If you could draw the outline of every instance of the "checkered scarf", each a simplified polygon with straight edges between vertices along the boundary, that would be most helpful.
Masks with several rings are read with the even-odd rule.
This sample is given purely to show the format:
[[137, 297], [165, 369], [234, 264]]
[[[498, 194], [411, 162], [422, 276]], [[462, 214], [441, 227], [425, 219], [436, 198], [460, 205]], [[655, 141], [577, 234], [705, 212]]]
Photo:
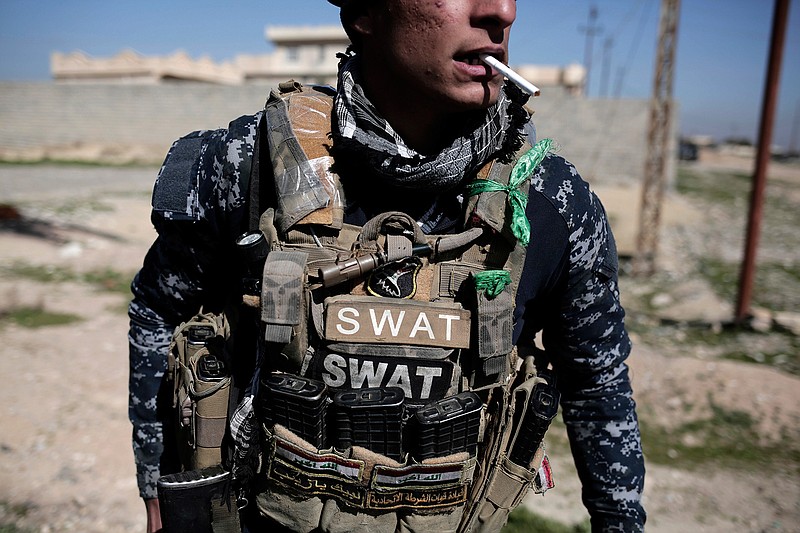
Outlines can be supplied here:
[[356, 54], [342, 57], [339, 71], [338, 90], [334, 105], [335, 115], [333, 126], [334, 151], [356, 153], [355, 160], [367, 165], [369, 171], [387, 185], [399, 188], [439, 192], [452, 189], [494, 156], [514, 153], [521, 144], [521, 127], [530, 118], [523, 106], [528, 97], [511, 84], [505, 86], [496, 103], [486, 111], [484, 118], [468, 134], [456, 138], [450, 146], [433, 155], [423, 155], [410, 148], [379, 113], [365, 95], [360, 83], [359, 58]]

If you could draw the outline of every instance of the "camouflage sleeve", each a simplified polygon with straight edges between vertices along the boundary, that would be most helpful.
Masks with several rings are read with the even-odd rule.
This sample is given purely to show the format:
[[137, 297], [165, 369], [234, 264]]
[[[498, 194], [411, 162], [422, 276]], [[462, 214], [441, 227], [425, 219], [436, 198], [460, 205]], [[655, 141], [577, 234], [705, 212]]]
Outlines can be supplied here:
[[566, 222], [569, 236], [569, 260], [558, 316], [544, 332], [543, 343], [557, 366], [562, 397], [562, 411], [577, 469], [582, 482], [584, 503], [592, 516], [592, 531], [642, 531], [646, 516], [641, 503], [644, 478], [644, 466], [637, 418], [625, 359], [630, 354], [631, 344], [624, 326], [624, 311], [620, 304], [617, 280], [617, 252], [606, 215], [600, 202], [570, 164], [556, 156], [550, 156], [545, 164], [551, 189], [551, 201]]
[[[133, 425], [132, 441], [138, 486], [141, 498], [156, 498], [156, 482], [160, 474], [163, 451], [163, 417], [157, 414], [158, 396], [167, 366], [166, 355], [173, 328], [151, 310], [139, 299], [134, 299], [129, 308], [130, 325], [129, 334], [129, 417]], [[139, 281], [134, 281], [135, 287]]]
[[229, 129], [193, 133], [174, 143], [160, 172], [154, 189], [152, 221], [158, 234], [132, 284], [133, 300], [129, 307], [129, 417], [133, 426], [132, 440], [140, 495], [144, 498], [156, 498], [156, 482], [163, 468], [169, 468], [164, 447], [164, 423], [168, 414], [165, 409], [171, 402], [171, 391], [162, 390], [167, 364], [168, 345], [175, 327], [198, 311], [200, 307], [220, 303], [230, 279], [225, 260], [229, 256], [233, 237], [239, 233], [244, 215], [245, 194], [242, 176], [249, 171], [249, 163], [259, 115], [236, 120]]

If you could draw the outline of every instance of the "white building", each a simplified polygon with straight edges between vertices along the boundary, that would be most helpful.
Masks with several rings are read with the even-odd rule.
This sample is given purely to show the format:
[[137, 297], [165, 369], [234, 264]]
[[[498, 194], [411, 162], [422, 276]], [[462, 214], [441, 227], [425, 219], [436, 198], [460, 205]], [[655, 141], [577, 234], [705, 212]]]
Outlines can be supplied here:
[[[168, 56], [147, 57], [129, 49], [109, 58], [94, 58], [78, 51], [67, 54], [56, 52], [51, 55], [51, 72], [55, 81], [61, 83], [104, 83], [155, 84], [175, 82], [199, 82], [234, 85], [249, 83], [261, 83], [273, 85], [291, 78], [300, 82], [335, 85], [338, 61], [336, 54], [344, 51], [350, 42], [341, 26], [268, 26], [265, 30], [265, 39], [273, 45], [274, 51], [269, 54], [235, 56], [233, 60], [217, 63], [206, 57], [195, 59], [180, 51]], [[565, 67], [555, 66], [520, 65], [514, 66], [523, 76], [542, 88], [557, 88], [573, 95], [582, 95], [586, 72], [581, 65], [573, 64]]]

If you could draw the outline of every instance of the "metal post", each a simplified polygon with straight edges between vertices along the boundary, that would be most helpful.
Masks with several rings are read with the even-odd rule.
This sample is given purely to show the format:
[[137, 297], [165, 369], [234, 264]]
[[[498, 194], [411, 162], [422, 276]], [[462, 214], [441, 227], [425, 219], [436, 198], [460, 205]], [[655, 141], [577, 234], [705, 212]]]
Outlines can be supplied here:
[[593, 40], [595, 35], [602, 32], [602, 28], [597, 26], [596, 22], [598, 14], [597, 9], [594, 5], [591, 5], [589, 13], [588, 24], [585, 28], [581, 28], [581, 31], [584, 31], [586, 35], [584, 59], [585, 76], [584, 85], [584, 96], [588, 97], [590, 90], [589, 83], [592, 63], [593, 47]]
[[749, 317], [755, 271], [755, 266], [762, 216], [767, 174], [777, 98], [789, 5], [789, 0], [775, 0], [769, 59], [762, 110], [754, 176], [750, 202], [744, 257], [739, 282], [739, 290], [734, 320], [736, 324], [743, 325]]
[[601, 82], [600, 97], [604, 98], [608, 97], [608, 89], [610, 72], [611, 58], [611, 50], [613, 47], [613, 38], [609, 37], [604, 40], [603, 55], [603, 69], [601, 75]]
[[674, 61], [677, 42], [677, 31], [680, 7], [680, 0], [662, 0], [661, 7], [659, 37], [653, 93], [650, 109], [650, 119], [648, 135], [648, 151], [645, 165], [637, 249], [633, 265], [634, 274], [648, 276], [654, 273], [659, 238], [660, 222], [660, 212], [665, 187], [669, 141], [671, 131]]

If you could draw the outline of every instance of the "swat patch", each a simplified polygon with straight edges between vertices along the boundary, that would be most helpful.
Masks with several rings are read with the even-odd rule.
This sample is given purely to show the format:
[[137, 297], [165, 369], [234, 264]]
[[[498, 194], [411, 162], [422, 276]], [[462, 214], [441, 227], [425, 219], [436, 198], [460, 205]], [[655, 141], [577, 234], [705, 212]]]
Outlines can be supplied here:
[[347, 354], [328, 353], [316, 360], [313, 378], [322, 380], [327, 386], [337, 389], [358, 389], [372, 387], [398, 387], [403, 389], [406, 400], [427, 402], [444, 398], [450, 386], [454, 370], [452, 362], [423, 359], [405, 359], [386, 357], [372, 357]]
[[417, 275], [422, 265], [421, 258], [410, 256], [383, 265], [371, 273], [367, 281], [367, 291], [374, 296], [405, 299], [413, 297], [417, 288]]
[[468, 348], [470, 341], [470, 323], [471, 313], [457, 304], [424, 302], [368, 297], [329, 298], [325, 303], [325, 322], [324, 335], [327, 340], [349, 342], [402, 344], [456, 348]]

